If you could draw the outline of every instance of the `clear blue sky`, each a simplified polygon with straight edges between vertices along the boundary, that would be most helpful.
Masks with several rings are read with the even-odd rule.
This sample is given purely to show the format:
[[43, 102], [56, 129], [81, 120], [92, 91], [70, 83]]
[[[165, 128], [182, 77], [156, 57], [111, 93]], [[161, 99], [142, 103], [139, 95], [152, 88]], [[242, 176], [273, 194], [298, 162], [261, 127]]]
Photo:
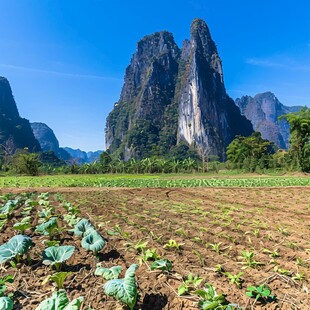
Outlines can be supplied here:
[[189, 36], [190, 23], [194, 18], [199, 17], [205, 20], [217, 45], [224, 67], [224, 77], [227, 91], [233, 99], [247, 94], [252, 95], [269, 90], [275, 93], [282, 103], [288, 105], [310, 105], [310, 0], [276, 1], [186, 0], [129, 1], [121, 0], [0, 0], [0, 75], [7, 77], [10, 81], [20, 114], [31, 121], [44, 122], [53, 129], [62, 146], [78, 148], [88, 151], [104, 148], [104, 137], [105, 119], [119, 97], [125, 70], [136, 47], [136, 42], [145, 35], [156, 31], [165, 30], [172, 32], [178, 45]]

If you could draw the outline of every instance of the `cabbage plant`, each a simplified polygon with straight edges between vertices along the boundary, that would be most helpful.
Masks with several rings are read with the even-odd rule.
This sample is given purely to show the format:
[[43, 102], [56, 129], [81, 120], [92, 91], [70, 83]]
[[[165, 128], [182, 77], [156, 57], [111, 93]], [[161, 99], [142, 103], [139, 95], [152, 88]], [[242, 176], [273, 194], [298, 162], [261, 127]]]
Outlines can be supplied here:
[[73, 231], [74, 235], [79, 236], [84, 236], [91, 232], [91, 231], [95, 230], [95, 227], [91, 224], [89, 220], [84, 218], [85, 219], [81, 219], [74, 227]]
[[20, 261], [20, 257], [28, 252], [28, 250], [33, 244], [30, 237], [22, 235], [17, 235], [13, 237], [8, 241], [8, 242], [0, 246], [0, 263], [3, 263], [13, 258], [15, 258], [18, 262]]
[[95, 230], [93, 229], [90, 231], [88, 231], [88, 234], [84, 236], [82, 240], [81, 245], [84, 249], [92, 251], [94, 254], [96, 256], [98, 252], [99, 251], [103, 249], [106, 243], [105, 239]]
[[30, 222], [32, 217], [28, 216], [24, 218], [19, 222], [18, 222], [13, 225], [13, 229], [18, 230], [22, 233], [20, 234], [24, 234], [25, 230], [31, 228], [32, 226]]
[[104, 286], [104, 292], [108, 295], [113, 297], [129, 307], [132, 310], [136, 304], [137, 296], [137, 284], [135, 278], [135, 273], [138, 267], [138, 264], [133, 264], [127, 269], [124, 279], [114, 279], [107, 282]]
[[65, 291], [66, 290], [60, 290], [58, 291], [53, 293], [51, 297], [45, 300], [40, 303], [36, 310], [76, 310], [80, 309], [82, 303], [84, 298], [80, 297], [71, 301], [69, 300]]
[[122, 267], [120, 266], [114, 266], [110, 268], [106, 268], [102, 267], [101, 266], [100, 262], [96, 267], [97, 267], [95, 271], [95, 275], [100, 276], [104, 276], [102, 277], [106, 280], [118, 279], [119, 276], [122, 270]]
[[70, 258], [75, 250], [75, 246], [52, 246], [45, 249], [42, 254], [43, 258], [43, 264], [48, 265], [55, 266], [56, 271], [60, 271], [61, 266], [63, 262]]
[[11, 298], [7, 297], [0, 297], [0, 310], [12, 310], [13, 308], [13, 302]]
[[41, 224], [37, 226], [35, 231], [38, 233], [45, 235], [49, 235], [52, 240], [54, 234], [58, 229], [57, 217], [53, 217], [48, 220], [48, 221]]

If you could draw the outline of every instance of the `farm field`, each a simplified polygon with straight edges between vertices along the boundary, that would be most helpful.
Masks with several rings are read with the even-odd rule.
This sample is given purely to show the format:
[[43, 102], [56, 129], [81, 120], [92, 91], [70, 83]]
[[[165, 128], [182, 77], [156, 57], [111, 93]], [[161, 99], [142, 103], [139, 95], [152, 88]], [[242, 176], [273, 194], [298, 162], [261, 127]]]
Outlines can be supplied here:
[[33, 177], [21, 176], [12, 176], [0, 177], [0, 188], [9, 187], [27, 188], [36, 187], [123, 187], [142, 188], [149, 187], [156, 188], [163, 187], [167, 188], [172, 187], [256, 187], [291, 186], [310, 186], [310, 176], [304, 174], [276, 176], [251, 174], [198, 174], [124, 174], [84, 175], [58, 175]]
[[[0, 234], [0, 246], [18, 233], [13, 227], [16, 222], [20, 222], [27, 212], [31, 219], [31, 228], [26, 229], [25, 234], [31, 237], [35, 245], [29, 251], [31, 260], [23, 259], [15, 265], [8, 262], [0, 265], [0, 276], [14, 275], [14, 282], [6, 284], [8, 293], [13, 293], [15, 309], [34, 309], [45, 299], [51, 296], [56, 287], [48, 277], [56, 271], [42, 263], [42, 252], [48, 246], [41, 241], [50, 239], [36, 232], [35, 228], [42, 220], [42, 211], [51, 208], [52, 215], [56, 216], [60, 230], [53, 238], [61, 245], [75, 245], [75, 253], [62, 265], [61, 270], [72, 272], [65, 280], [64, 287], [70, 300], [82, 296], [84, 300], [81, 309], [127, 309], [112, 297], [108, 297], [103, 293], [104, 278], [94, 274], [98, 261], [103, 267], [122, 266], [121, 279], [129, 266], [135, 263], [139, 265], [136, 274], [139, 295], [134, 309], [198, 309], [198, 302], [203, 299], [193, 292], [205, 287], [205, 283], [212, 284], [218, 294], [225, 294], [228, 301], [245, 309], [310, 309], [309, 287], [310, 241], [310, 187], [223, 188], [33, 188], [29, 189], [5, 188], [0, 190], [1, 195], [13, 193], [12, 199], [22, 195], [22, 201], [11, 213]], [[73, 227], [65, 216], [68, 212], [68, 205], [79, 210], [78, 217], [89, 219], [96, 229], [107, 241], [105, 248], [98, 253], [98, 257], [81, 247], [81, 238], [67, 231]], [[246, 295], [247, 287], [267, 284], [275, 298], [261, 299], [250, 298]], [[169, 259], [173, 265], [171, 272], [150, 269], [152, 262], [159, 257]], [[29, 197], [37, 203], [27, 209], [26, 202]], [[184, 289], [182, 295], [177, 294], [181, 285]], [[197, 278], [189, 282], [190, 274]], [[7, 196], [2, 197], [2, 206]]]

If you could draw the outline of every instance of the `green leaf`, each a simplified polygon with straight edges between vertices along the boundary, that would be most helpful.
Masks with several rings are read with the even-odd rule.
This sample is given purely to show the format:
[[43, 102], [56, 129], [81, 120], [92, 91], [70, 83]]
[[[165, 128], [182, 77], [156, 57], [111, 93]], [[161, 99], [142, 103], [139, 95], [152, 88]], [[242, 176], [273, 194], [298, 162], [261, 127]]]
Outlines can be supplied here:
[[58, 228], [57, 219], [56, 217], [53, 217], [48, 220], [48, 221], [41, 224], [37, 226], [35, 231], [41, 234], [48, 235], [50, 235], [54, 229]]
[[39, 306], [35, 309], [38, 310], [76, 310], [80, 309], [80, 307], [83, 301], [83, 297], [80, 297], [70, 302], [65, 291], [66, 290], [60, 290], [58, 291], [53, 293], [51, 297], [41, 302]]
[[75, 251], [75, 247], [73, 246], [52, 246], [45, 249], [42, 254], [43, 258], [43, 264], [48, 265], [53, 265], [57, 263], [62, 263], [71, 257], [74, 251]]
[[188, 287], [184, 282], [183, 284], [181, 284], [178, 288], [178, 294], [179, 296], [183, 295], [187, 293], [189, 288]]
[[64, 282], [67, 277], [68, 276], [72, 274], [72, 272], [58, 272], [54, 273], [54, 274], [50, 276], [50, 280], [54, 281], [56, 284], [58, 289], [62, 289], [63, 287]]
[[84, 249], [92, 251], [96, 254], [99, 251], [103, 249], [106, 243], [106, 242], [102, 236], [97, 232], [93, 229], [92, 231], [87, 231], [90, 233], [85, 236], [84, 236], [82, 240], [81, 245]]
[[164, 271], [171, 271], [172, 269], [172, 264], [170, 260], [166, 259], [155, 260], [151, 265], [151, 270], [158, 269]]
[[127, 305], [132, 310], [136, 302], [137, 296], [137, 286], [135, 278], [135, 273], [139, 265], [133, 264], [128, 269], [125, 275], [125, 279], [116, 279], [108, 281], [104, 286], [104, 290], [106, 295], [112, 296], [121, 302]]
[[97, 267], [95, 271], [95, 275], [98, 276], [103, 276], [105, 280], [119, 279], [118, 278], [122, 270], [122, 267], [120, 266], [114, 266], [110, 268], [107, 268], [101, 267], [101, 264], [97, 264]]
[[13, 308], [13, 302], [11, 298], [7, 297], [0, 297], [0, 310], [12, 310]]
[[75, 226], [73, 230], [74, 234], [74, 235], [79, 236], [83, 236], [87, 235], [87, 233], [95, 229], [95, 227], [91, 224], [89, 220], [85, 219], [81, 219]]
[[4, 263], [4, 262], [13, 258], [17, 256], [18, 255], [24, 255], [33, 244], [30, 237], [22, 235], [17, 235], [13, 237], [8, 241], [8, 242], [0, 246], [0, 263]]

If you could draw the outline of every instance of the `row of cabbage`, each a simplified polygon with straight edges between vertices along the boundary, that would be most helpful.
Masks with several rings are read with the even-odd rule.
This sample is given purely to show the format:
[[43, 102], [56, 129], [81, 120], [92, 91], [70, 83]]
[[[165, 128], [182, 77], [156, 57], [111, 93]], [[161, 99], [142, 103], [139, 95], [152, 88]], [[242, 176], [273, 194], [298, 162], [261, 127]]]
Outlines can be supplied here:
[[160, 187], [164, 188], [177, 187], [261, 187], [294, 186], [310, 186], [310, 178], [304, 177], [262, 177], [240, 178], [197, 178], [193, 177], [186, 179], [150, 178], [108, 178], [97, 176], [87, 177], [89, 176], [75, 177], [77, 178], [71, 177], [52, 176], [54, 177], [36, 178], [23, 177], [17, 178], [2, 178], [0, 181], [3, 187], [129, 187], [133, 188], [135, 187], [142, 188], [140, 187], [156, 188]]

